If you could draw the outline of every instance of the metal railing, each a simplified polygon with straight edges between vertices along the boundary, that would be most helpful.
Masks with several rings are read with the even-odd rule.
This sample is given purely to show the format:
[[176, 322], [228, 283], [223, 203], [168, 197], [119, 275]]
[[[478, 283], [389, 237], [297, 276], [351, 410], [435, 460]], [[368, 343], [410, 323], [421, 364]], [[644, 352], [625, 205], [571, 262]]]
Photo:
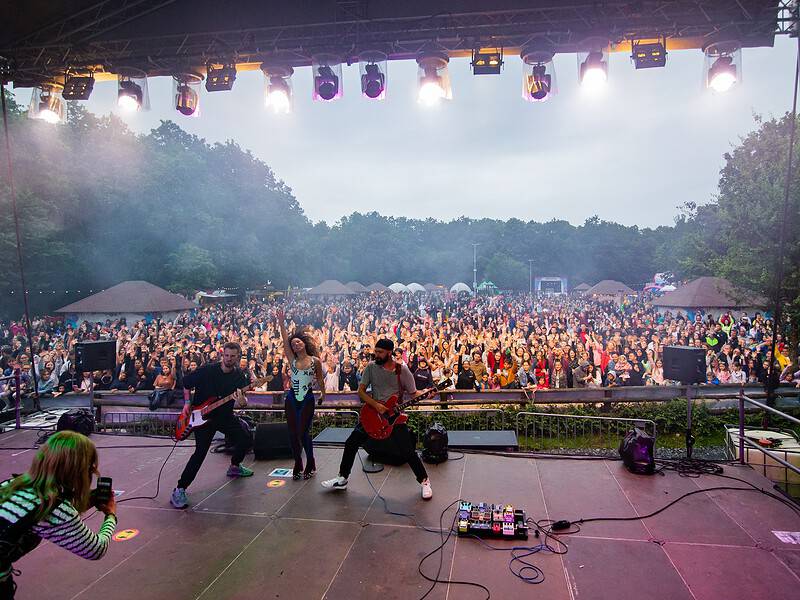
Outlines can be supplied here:
[[[749, 457], [749, 451], [746, 458], [745, 445], [750, 450], [756, 450], [764, 454], [762, 463], [762, 475], [776, 481], [767, 475], [767, 468], [772, 472], [778, 464], [785, 468], [783, 482], [786, 486], [787, 491], [790, 483], [789, 470], [798, 476], [798, 483], [800, 483], [800, 467], [788, 461], [790, 451], [776, 451], [765, 448], [747, 438], [745, 434], [745, 404], [750, 404], [800, 426], [800, 419], [769, 406], [746, 396], [743, 389], [739, 395], [738, 451], [738, 461], [742, 464], [746, 463], [753, 466], [752, 462], [745, 459]], [[773, 460], [776, 464], [769, 464], [768, 459]], [[800, 456], [800, 450], [796, 453]]]
[[546, 451], [550, 453], [568, 453], [572, 450], [581, 451], [590, 448], [600, 454], [611, 456], [617, 454], [620, 441], [635, 424], [654, 437], [658, 434], [654, 420], [630, 418], [531, 412], [524, 411], [517, 413], [515, 428], [520, 451]]

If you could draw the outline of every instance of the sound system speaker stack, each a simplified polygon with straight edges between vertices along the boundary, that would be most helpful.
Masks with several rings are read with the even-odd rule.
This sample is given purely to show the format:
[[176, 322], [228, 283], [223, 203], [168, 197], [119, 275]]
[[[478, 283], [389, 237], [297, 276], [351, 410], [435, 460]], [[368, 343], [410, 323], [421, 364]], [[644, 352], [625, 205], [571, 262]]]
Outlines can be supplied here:
[[112, 340], [102, 340], [104, 341], [81, 342], [76, 344], [75, 349], [75, 353], [76, 371], [81, 372], [112, 370], [116, 368], [116, 341]]
[[707, 383], [706, 371], [706, 351], [701, 348], [676, 346], [666, 346], [663, 350], [663, 375], [665, 379], [679, 381], [683, 384]]
[[292, 457], [291, 447], [289, 441], [289, 431], [287, 422], [281, 423], [266, 423], [258, 424], [256, 428], [253, 447], [254, 457], [257, 460], [267, 460], [279, 458], [287, 458]]

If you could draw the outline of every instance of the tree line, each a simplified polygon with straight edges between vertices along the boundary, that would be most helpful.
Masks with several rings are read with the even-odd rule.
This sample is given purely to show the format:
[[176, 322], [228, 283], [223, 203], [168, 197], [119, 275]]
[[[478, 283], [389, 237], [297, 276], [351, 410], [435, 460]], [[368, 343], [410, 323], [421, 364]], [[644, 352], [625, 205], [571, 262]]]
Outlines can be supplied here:
[[[502, 289], [528, 290], [530, 259], [534, 276], [568, 276], [572, 285], [612, 278], [634, 286], [649, 281], [655, 272], [672, 271], [681, 278], [707, 274], [724, 275], [745, 287], [767, 294], [774, 290], [774, 267], [790, 118], [758, 120], [756, 129], [726, 156], [718, 194], [714, 199], [675, 198], [684, 208], [674, 225], [640, 229], [591, 217], [578, 227], [560, 219], [547, 222], [460, 218], [448, 221], [353, 213], [332, 224], [311, 222], [288, 186], [265, 163], [232, 141], [211, 144], [167, 120], [145, 135], [135, 135], [116, 116], [96, 116], [80, 106], [71, 106], [66, 125], [56, 127], [28, 118], [10, 96], [10, 129], [27, 276], [33, 312], [42, 314], [85, 295], [89, 289], [101, 289], [129, 279], [143, 279], [175, 291], [222, 287], [260, 288], [269, 280], [274, 287], [311, 286], [331, 277], [342, 281], [443, 283], [472, 282], [472, 243], [478, 243], [478, 279], [489, 279]], [[21, 314], [15, 240], [6, 174], [3, 170], [0, 219], [0, 309], [5, 320]], [[799, 314], [800, 254], [797, 181], [793, 181], [788, 229], [786, 307]]]

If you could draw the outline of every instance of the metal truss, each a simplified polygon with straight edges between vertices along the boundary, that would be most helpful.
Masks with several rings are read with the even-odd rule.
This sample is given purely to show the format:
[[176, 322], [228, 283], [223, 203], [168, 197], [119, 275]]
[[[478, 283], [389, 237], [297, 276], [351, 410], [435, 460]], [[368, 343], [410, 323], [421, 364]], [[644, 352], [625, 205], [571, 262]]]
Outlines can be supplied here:
[[292, 66], [308, 65], [313, 53], [321, 51], [335, 52], [351, 62], [362, 49], [382, 49], [392, 59], [413, 58], [420, 50], [430, 47], [455, 54], [484, 44], [517, 49], [536, 39], [547, 41], [560, 52], [576, 52], [587, 37], [602, 37], [613, 43], [637, 39], [665, 38], [682, 40], [685, 47], [702, 47], [705, 42], [726, 36], [740, 40], [745, 47], [771, 45], [775, 34], [794, 32], [797, 14], [797, 0], [658, 0], [622, 1], [556, 0], [516, 3], [517, 8], [485, 11], [462, 13], [441, 12], [432, 15], [396, 16], [371, 16], [367, 0], [337, 0], [327, 20], [315, 22], [312, 14], [296, 23], [277, 26], [255, 26], [243, 29], [225, 28], [227, 18], [221, 14], [218, 25], [196, 33], [163, 33], [145, 30], [147, 21], [140, 18], [176, 2], [191, 4], [186, 0], [104, 0], [47, 26], [1, 50], [0, 55], [16, 61], [15, 83], [56, 77], [68, 68], [110, 71], [123, 66], [135, 66], [153, 75], [166, 75], [223, 58], [240, 63], [257, 63], [270, 56], [278, 56]]

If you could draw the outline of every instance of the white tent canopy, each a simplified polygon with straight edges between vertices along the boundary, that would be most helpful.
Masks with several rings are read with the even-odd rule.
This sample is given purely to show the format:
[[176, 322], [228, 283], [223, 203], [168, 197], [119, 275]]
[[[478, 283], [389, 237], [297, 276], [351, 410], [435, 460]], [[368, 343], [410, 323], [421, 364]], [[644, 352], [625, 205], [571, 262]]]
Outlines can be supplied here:
[[388, 286], [391, 291], [395, 293], [411, 293], [408, 287], [401, 283], [395, 282]]
[[462, 282], [458, 282], [450, 288], [450, 292], [457, 293], [464, 292], [471, 293], [471, 288], [466, 284]]
[[407, 284], [407, 288], [413, 293], [417, 293], [424, 292], [426, 291], [424, 287], [421, 284], [414, 282]]

